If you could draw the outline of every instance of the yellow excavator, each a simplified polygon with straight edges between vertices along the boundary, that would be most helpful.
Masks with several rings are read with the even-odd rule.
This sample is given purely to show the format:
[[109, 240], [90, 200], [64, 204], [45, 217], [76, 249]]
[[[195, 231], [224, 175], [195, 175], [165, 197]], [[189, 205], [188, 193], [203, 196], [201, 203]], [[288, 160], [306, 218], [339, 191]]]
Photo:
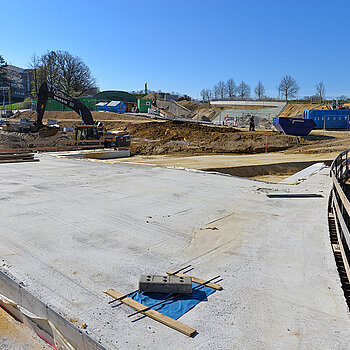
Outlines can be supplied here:
[[105, 128], [102, 123], [94, 120], [90, 111], [80, 100], [74, 98], [58, 88], [46, 82], [45, 82], [39, 87], [37, 106], [36, 110], [37, 116], [36, 120], [31, 127], [31, 132], [38, 132], [43, 137], [53, 136], [58, 132], [59, 128], [54, 126], [45, 126], [42, 122], [48, 99], [51, 98], [70, 108], [80, 115], [82, 122], [82, 124], [76, 126], [75, 131], [75, 137], [76, 141], [95, 140], [99, 143], [103, 143], [104, 147], [130, 147], [130, 135], [126, 130], [115, 132], [106, 132]]

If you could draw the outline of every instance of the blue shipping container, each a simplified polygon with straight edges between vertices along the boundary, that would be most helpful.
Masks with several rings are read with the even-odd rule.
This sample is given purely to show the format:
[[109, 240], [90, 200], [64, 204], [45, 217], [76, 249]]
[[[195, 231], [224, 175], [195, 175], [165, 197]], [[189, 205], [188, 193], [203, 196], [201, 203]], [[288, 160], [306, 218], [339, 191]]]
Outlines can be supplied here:
[[103, 111], [107, 110], [107, 108], [108, 102], [99, 102], [99, 103], [95, 105], [97, 111]]
[[312, 119], [316, 125], [315, 129], [349, 129], [350, 110], [303, 110], [303, 119]]
[[118, 101], [111, 101], [107, 106], [107, 111], [119, 113], [124, 113], [126, 111], [127, 107], [124, 102]]

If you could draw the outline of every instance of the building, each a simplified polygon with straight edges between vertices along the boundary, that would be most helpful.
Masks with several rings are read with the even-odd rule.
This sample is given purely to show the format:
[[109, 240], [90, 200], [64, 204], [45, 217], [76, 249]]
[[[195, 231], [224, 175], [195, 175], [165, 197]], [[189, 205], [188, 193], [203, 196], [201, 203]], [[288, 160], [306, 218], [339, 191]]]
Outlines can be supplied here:
[[25, 69], [11, 65], [7, 65], [4, 69], [6, 70], [6, 74], [9, 81], [0, 81], [0, 87], [9, 86], [11, 89], [11, 102], [19, 102], [24, 100], [25, 98], [30, 97], [31, 87], [31, 83], [34, 70], [30, 69]]
[[126, 106], [126, 112], [131, 112], [136, 105], [137, 103], [137, 98], [133, 94], [123, 91], [115, 91], [112, 90], [108, 91], [104, 91], [97, 93], [94, 97], [97, 101], [98, 102], [107, 102], [118, 101], [123, 102]]

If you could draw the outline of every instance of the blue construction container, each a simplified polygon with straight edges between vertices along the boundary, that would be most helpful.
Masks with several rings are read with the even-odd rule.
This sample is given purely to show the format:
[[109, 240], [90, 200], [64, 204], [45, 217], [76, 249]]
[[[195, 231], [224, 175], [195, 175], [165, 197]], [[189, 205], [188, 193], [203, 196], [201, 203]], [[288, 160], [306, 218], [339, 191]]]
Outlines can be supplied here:
[[303, 119], [309, 119], [314, 121], [317, 129], [349, 129], [350, 110], [303, 110]]
[[107, 109], [108, 102], [100, 102], [95, 105], [97, 111], [106, 111]]
[[107, 111], [119, 113], [125, 113], [127, 107], [124, 102], [120, 101], [111, 101], [107, 106]]
[[284, 117], [277, 117], [273, 118], [273, 124], [275, 127], [280, 133], [284, 133], [289, 135], [298, 136], [305, 136], [309, 134], [315, 127], [316, 123], [312, 120], [308, 120], [300, 118]]

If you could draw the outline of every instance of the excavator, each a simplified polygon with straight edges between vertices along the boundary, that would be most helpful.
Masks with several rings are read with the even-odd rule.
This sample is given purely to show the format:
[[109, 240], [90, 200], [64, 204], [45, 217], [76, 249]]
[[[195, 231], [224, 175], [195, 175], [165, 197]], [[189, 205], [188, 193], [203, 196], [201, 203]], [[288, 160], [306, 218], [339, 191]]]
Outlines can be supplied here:
[[31, 132], [39, 132], [40, 136], [45, 137], [53, 136], [58, 132], [59, 128], [54, 126], [45, 126], [42, 122], [48, 99], [50, 98], [70, 108], [80, 115], [82, 122], [82, 124], [77, 125], [75, 129], [75, 138], [77, 142], [87, 140], [95, 140], [99, 143], [102, 142], [105, 147], [130, 147], [130, 134], [124, 130], [117, 132], [106, 132], [105, 128], [102, 123], [94, 120], [90, 111], [80, 100], [74, 98], [58, 88], [45, 81], [39, 88], [37, 106], [36, 111], [37, 115], [37, 119], [31, 126]]

